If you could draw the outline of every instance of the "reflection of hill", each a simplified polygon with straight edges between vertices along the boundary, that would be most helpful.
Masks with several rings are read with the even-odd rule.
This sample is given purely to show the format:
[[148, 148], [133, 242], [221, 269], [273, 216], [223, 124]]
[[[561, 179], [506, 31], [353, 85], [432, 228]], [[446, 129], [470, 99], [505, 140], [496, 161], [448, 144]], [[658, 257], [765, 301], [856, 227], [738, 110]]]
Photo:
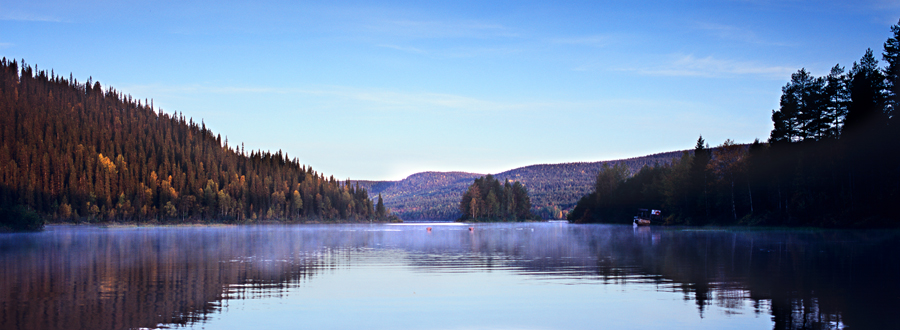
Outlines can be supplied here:
[[[66, 233], [71, 237], [55, 240], [51, 246], [23, 234], [22, 240], [31, 240], [29, 249], [12, 253], [13, 249], [0, 246], [0, 310], [0, 329], [124, 329], [142, 327], [153, 328], [162, 323], [189, 324], [204, 320], [206, 315], [219, 309], [223, 298], [251, 297], [263, 292], [269, 295], [292, 286], [316, 271], [316, 259], [291, 255], [291, 248], [298, 248], [287, 244], [265, 252], [258, 244], [263, 238], [249, 239], [245, 236], [237, 238], [225, 231], [204, 235], [188, 235], [177, 229], [142, 230], [134, 229], [111, 234], [81, 233]], [[234, 257], [240, 255], [255, 255], [260, 252], [275, 253], [287, 257], [279, 260], [258, 260]]]
[[[628, 159], [600, 162], [531, 165], [493, 175], [500, 180], [521, 181], [529, 190], [533, 207], [537, 211], [545, 207], [557, 207], [562, 210], [571, 210], [580, 198], [592, 191], [597, 174], [604, 163], [624, 163], [634, 172], [646, 165], [667, 163], [681, 156], [681, 150]], [[483, 174], [456, 172], [421, 172], [399, 181], [359, 181], [360, 186], [368, 189], [371, 198], [381, 193], [386, 206], [390, 208], [402, 218], [407, 220], [426, 219], [457, 219], [460, 215], [458, 208], [460, 198], [472, 181]]]
[[[857, 329], [899, 329], [900, 322], [890, 313], [900, 289], [895, 277], [900, 271], [900, 232], [763, 230], [745, 231], [708, 230], [544, 223], [479, 225], [472, 233], [464, 226], [441, 226], [428, 233], [420, 226], [268, 226], [134, 229], [54, 228], [40, 234], [7, 234], [0, 244], [0, 329], [116, 329], [199, 323], [221, 309], [224, 300], [279, 297], [305, 284], [314, 275], [323, 276], [337, 269], [364, 269], [374, 262], [380, 267], [410, 266], [417, 271], [441, 274], [502, 271], [525, 276], [627, 285], [647, 284], [659, 291], [683, 293], [685, 300], [695, 303], [701, 316], [713, 305], [728, 313], [770, 313], [777, 329], [821, 329], [845, 327]], [[369, 258], [388, 255], [390, 261]]]

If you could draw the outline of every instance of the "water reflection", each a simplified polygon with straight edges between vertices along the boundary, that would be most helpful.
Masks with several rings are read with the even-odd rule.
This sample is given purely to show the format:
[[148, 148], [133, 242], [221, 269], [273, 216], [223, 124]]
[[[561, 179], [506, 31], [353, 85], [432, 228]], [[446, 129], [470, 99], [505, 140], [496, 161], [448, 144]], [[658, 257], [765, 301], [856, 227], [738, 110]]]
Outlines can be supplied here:
[[116, 329], [203, 324], [213, 315], [226, 312], [229, 301], [252, 299], [284, 299], [320, 277], [343, 271], [404, 267], [412, 272], [446, 277], [461, 274], [493, 272], [543, 281], [565, 281], [566, 285], [648, 286], [657, 292], [678, 293], [694, 306], [698, 316], [705, 317], [711, 308], [735, 317], [746, 314], [771, 318], [775, 329], [866, 328], [900, 328], [890, 310], [900, 290], [895, 278], [900, 268], [897, 231], [704, 230], [593, 225], [542, 224], [481, 224], [472, 232], [465, 226], [440, 226], [429, 232], [422, 226], [369, 225], [136, 228], [54, 227], [41, 234], [0, 234], [0, 329], [56, 329], [71, 328]]

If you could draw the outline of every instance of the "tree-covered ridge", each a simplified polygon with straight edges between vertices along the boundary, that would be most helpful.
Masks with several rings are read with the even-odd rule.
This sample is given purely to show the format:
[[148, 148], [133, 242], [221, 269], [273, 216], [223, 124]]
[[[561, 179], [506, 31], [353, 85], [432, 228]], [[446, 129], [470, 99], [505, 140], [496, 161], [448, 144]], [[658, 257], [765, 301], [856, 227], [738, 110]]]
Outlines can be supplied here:
[[393, 183], [380, 193], [384, 196], [386, 206], [403, 219], [409, 220], [428, 219], [455, 219], [459, 217], [458, 208], [459, 199], [469, 182], [481, 175], [472, 173], [460, 172], [424, 172], [412, 175], [400, 181]]
[[[506, 171], [493, 176], [499, 180], [519, 181], [529, 189], [532, 202], [532, 211], [545, 219], [562, 219], [565, 213], [571, 210], [580, 198], [592, 190], [595, 177], [604, 163], [621, 163], [636, 173], [641, 167], [658, 163], [668, 163], [679, 158], [682, 151], [674, 151], [627, 159], [610, 161], [531, 165]], [[459, 199], [473, 180], [483, 174], [460, 172], [421, 172], [398, 181], [358, 181], [360, 187], [364, 187], [372, 194], [383, 193], [385, 204], [395, 213], [405, 220], [429, 219], [457, 219], [462, 215], [458, 207]]]
[[534, 220], [541, 219], [531, 212], [531, 203], [527, 189], [518, 180], [511, 184], [508, 179], [502, 185], [492, 174], [475, 179], [462, 196], [459, 203], [459, 210], [463, 214], [458, 220], [463, 221], [513, 221]]
[[900, 121], [895, 110], [900, 103], [898, 89], [900, 80], [900, 24], [892, 27], [893, 36], [885, 42], [882, 55], [887, 64], [882, 70], [870, 49], [847, 73], [837, 64], [826, 77], [815, 77], [800, 69], [783, 88], [779, 109], [772, 112], [773, 128], [768, 143], [756, 142], [748, 147], [727, 140], [717, 148], [711, 150], [702, 138], [698, 139], [693, 153], [685, 153], [679, 161], [667, 166], [646, 167], [632, 177], [617, 167], [605, 168], [598, 176], [593, 192], [583, 198], [569, 216], [570, 220], [584, 222], [628, 222], [637, 208], [663, 209], [668, 224], [752, 224], [841, 227], [852, 226], [899, 226], [900, 218], [893, 207], [900, 204]]
[[697, 142], [697, 147], [692, 151], [683, 151], [681, 158], [670, 163], [658, 163], [652, 166], [646, 166], [635, 172], [622, 165], [604, 166], [595, 178], [592, 192], [582, 197], [572, 212], [568, 213], [568, 220], [578, 222], [630, 223], [638, 209], [664, 209], [668, 224], [705, 224], [711, 221], [719, 223], [730, 202], [734, 202], [733, 196], [726, 186], [735, 177], [741, 158], [751, 146], [735, 144], [729, 140], [715, 148], [710, 149], [701, 136]]
[[632, 172], [636, 172], [645, 166], [670, 163], [681, 155], [681, 151], [673, 151], [626, 159], [608, 161], [555, 164], [542, 164], [523, 167], [500, 173], [495, 176], [500, 180], [519, 181], [529, 189], [533, 207], [533, 212], [545, 219], [561, 219], [574, 208], [579, 198], [591, 192], [596, 175], [604, 165], [619, 164], [627, 168]]
[[104, 88], [97, 82], [80, 83], [71, 76], [67, 79], [21, 62], [4, 59], [0, 63], [0, 206], [24, 205], [51, 220], [126, 221], [232, 221], [241, 222], [268, 219], [278, 219], [295, 221], [368, 220], [376, 219], [375, 208], [366, 190], [321, 174], [280, 152], [248, 151], [231, 145], [205, 126], [179, 114], [169, 114], [154, 110], [152, 103], [134, 99], [110, 87]]

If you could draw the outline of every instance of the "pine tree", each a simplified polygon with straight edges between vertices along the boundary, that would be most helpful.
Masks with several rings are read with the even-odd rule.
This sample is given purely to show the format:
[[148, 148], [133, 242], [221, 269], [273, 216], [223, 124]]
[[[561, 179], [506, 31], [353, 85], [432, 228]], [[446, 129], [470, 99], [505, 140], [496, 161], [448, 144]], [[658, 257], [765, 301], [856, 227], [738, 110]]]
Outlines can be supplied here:
[[771, 133], [770, 142], [774, 143], [787, 142], [796, 142], [808, 139], [817, 140], [826, 134], [830, 125], [829, 116], [826, 115], [828, 108], [828, 98], [825, 93], [826, 79], [813, 77], [804, 68], [793, 74], [791, 81], [783, 87], [779, 111], [773, 111], [772, 119], [775, 128]]
[[900, 105], [900, 21], [898, 24], [891, 27], [892, 36], [884, 43], [883, 59], [887, 64], [884, 73], [886, 77], [885, 86], [887, 90], [887, 96], [888, 114], [894, 118], [898, 117], [895, 111]]
[[825, 116], [828, 122], [828, 128], [824, 134], [824, 137], [835, 138], [839, 138], [842, 130], [847, 112], [847, 104], [849, 101], [849, 92], [847, 88], [848, 82], [847, 76], [844, 73], [844, 68], [836, 64], [825, 79], [824, 94], [826, 101], [826, 107]]
[[856, 135], [866, 135], [865, 131], [878, 130], [878, 126], [886, 123], [886, 116], [884, 112], [884, 104], [885, 78], [878, 66], [878, 62], [874, 57], [872, 50], [868, 49], [859, 62], [855, 62], [849, 74], [850, 78], [849, 90], [850, 94], [850, 102], [845, 122], [845, 130]]

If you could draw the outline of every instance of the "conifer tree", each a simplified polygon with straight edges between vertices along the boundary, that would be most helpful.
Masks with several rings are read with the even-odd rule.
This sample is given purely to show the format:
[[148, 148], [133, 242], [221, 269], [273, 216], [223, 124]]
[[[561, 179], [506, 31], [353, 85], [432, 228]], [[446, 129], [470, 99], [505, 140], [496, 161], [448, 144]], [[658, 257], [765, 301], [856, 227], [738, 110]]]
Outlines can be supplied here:
[[691, 214], [699, 219], [707, 219], [710, 215], [709, 186], [709, 174], [708, 165], [711, 159], [711, 152], [705, 142], [701, 135], [698, 139], [694, 149], [693, 157], [690, 169], [689, 179], [689, 183], [691, 187], [689, 193], [693, 200]]
[[885, 78], [878, 66], [878, 62], [874, 57], [872, 50], [868, 49], [859, 62], [855, 62], [849, 74], [850, 78], [849, 82], [850, 102], [845, 122], [845, 130], [856, 135], [864, 135], [866, 131], [877, 130], [877, 126], [886, 124], [886, 116], [884, 112], [884, 102]]
[[884, 43], [883, 59], [887, 64], [884, 73], [886, 77], [885, 85], [887, 92], [887, 104], [888, 108], [887, 112], [895, 119], [898, 113], [896, 111], [897, 107], [900, 106], [900, 21], [898, 24], [891, 27], [892, 36]]
[[376, 211], [375, 209], [377, 219], [384, 219], [386, 216], [386, 208], [385, 208], [381, 194], [379, 193], [377, 200]]
[[828, 125], [824, 137], [833, 138], [838, 138], [840, 137], [847, 111], [847, 104], [849, 101], [849, 95], [847, 77], [844, 73], [844, 68], [836, 64], [825, 79], [824, 94], [826, 101], [826, 109], [824, 117], [827, 117]]
[[536, 215], [531, 212], [531, 202], [527, 190], [523, 184], [517, 181], [511, 184], [507, 181], [501, 185], [499, 181], [491, 175], [487, 175], [475, 179], [460, 199], [458, 209], [462, 215], [460, 220], [481, 221], [518, 221], [535, 219]]
[[828, 109], [828, 98], [825, 91], [826, 80], [812, 76], [804, 68], [791, 75], [791, 81], [783, 87], [779, 111], [773, 111], [772, 120], [775, 127], [771, 133], [770, 142], [776, 143], [783, 142], [796, 142], [809, 139], [817, 140], [826, 134], [830, 126], [829, 118], [826, 114]]
[[372, 203], [365, 189], [356, 189], [350, 194], [335, 180], [325, 180], [323, 176], [291, 159], [283, 152], [247, 151], [233, 147], [211, 131], [202, 119], [199, 124], [180, 113], [167, 114], [148, 100], [137, 100], [108, 86], [105, 91], [99, 82], [89, 78], [87, 83], [80, 83], [71, 76], [67, 79], [4, 58], [0, 63], [0, 209], [6, 205], [21, 205], [52, 221], [213, 221], [243, 222], [258, 219], [277, 219], [343, 221], [373, 218]]

